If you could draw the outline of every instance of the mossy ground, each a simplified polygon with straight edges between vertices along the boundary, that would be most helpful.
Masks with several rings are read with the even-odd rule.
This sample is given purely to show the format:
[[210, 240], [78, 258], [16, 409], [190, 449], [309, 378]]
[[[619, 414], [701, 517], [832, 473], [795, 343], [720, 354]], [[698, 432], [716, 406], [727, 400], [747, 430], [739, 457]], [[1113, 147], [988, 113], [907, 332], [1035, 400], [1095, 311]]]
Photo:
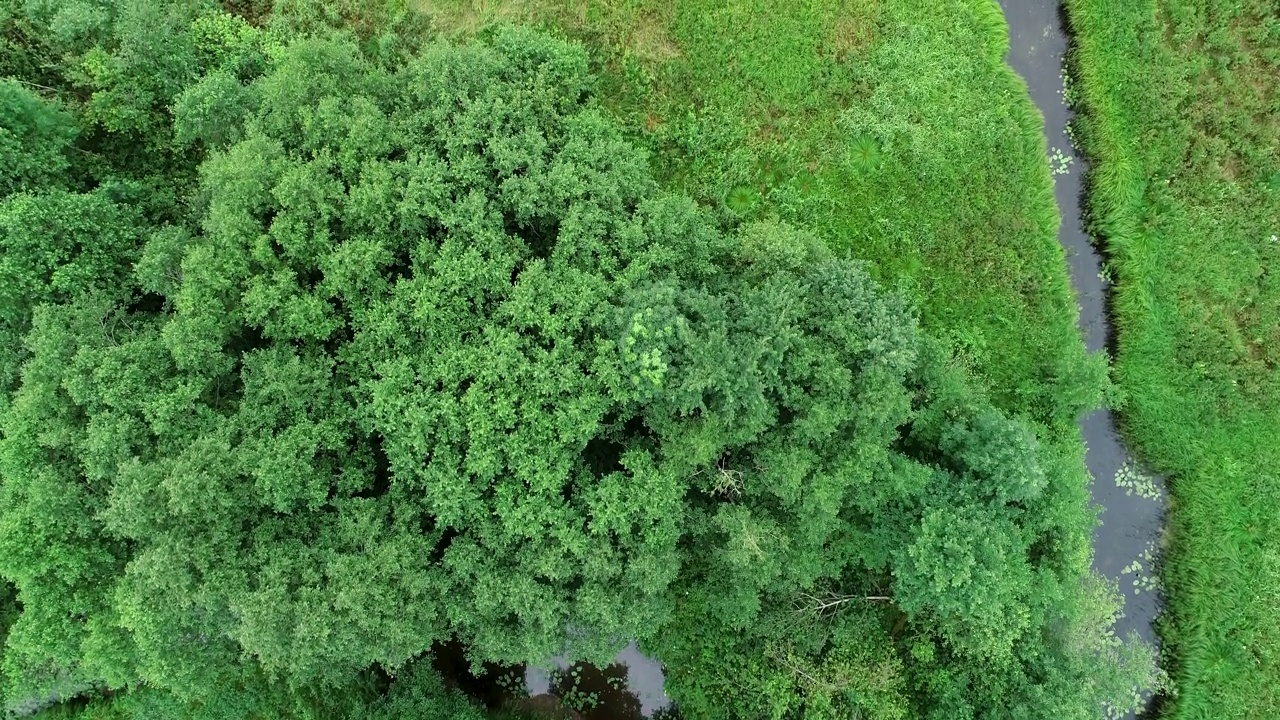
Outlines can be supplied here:
[[1169, 593], [1163, 635], [1178, 693], [1170, 715], [1182, 718], [1280, 718], [1280, 369], [1280, 103], [1280, 7], [1267, 0], [1233, 0], [1229, 2], [1070, 0], [1067, 5], [1076, 36], [1075, 83], [1086, 110], [1077, 132], [1095, 163], [1091, 197], [1096, 232], [1104, 239], [1117, 285], [1115, 309], [1118, 332], [1117, 381], [1130, 400], [1122, 413], [1127, 435], [1154, 466], [1171, 477], [1170, 546], [1162, 576]]

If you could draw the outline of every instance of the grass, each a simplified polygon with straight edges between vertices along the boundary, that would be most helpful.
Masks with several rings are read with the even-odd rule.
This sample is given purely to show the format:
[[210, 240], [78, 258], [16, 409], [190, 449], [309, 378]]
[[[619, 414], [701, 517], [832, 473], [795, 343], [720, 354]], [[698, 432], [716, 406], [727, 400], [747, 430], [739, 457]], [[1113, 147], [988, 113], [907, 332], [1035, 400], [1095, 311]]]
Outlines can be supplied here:
[[1129, 399], [1122, 416], [1128, 437], [1171, 482], [1170, 546], [1162, 576], [1168, 589], [1168, 609], [1162, 631], [1178, 693], [1170, 713], [1177, 718], [1280, 718], [1280, 371], [1280, 109], [1280, 8], [1272, 0], [1236, 0], [1208, 3], [1185, 0], [1069, 0], [1067, 4], [1076, 39], [1074, 79], [1087, 113], [1076, 130], [1096, 164], [1092, 185], [1093, 224], [1106, 243], [1117, 285], [1115, 308], [1119, 337], [1116, 377]]
[[758, 0], [416, 0], [441, 34], [464, 37], [499, 22], [539, 22], [585, 42], [599, 63], [601, 100], [648, 150], [661, 179], [723, 212], [727, 221], [777, 215], [817, 230], [829, 244], [867, 261], [885, 284], [907, 287], [917, 297], [925, 325], [952, 343], [958, 357], [983, 379], [999, 405], [1065, 429], [1096, 389], [1101, 366], [1087, 364], [1075, 327], [1076, 311], [1056, 234], [1058, 220], [1040, 120], [1021, 81], [1003, 62], [1008, 30], [993, 0], [937, 0], [926, 3], [878, 0], [812, 0], [800, 4]]

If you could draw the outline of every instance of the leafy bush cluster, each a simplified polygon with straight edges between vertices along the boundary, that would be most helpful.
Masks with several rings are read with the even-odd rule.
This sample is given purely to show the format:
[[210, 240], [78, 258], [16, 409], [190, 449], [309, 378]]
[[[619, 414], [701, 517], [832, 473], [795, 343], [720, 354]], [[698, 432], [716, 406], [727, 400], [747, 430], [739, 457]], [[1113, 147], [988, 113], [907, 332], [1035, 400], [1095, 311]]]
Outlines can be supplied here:
[[[593, 101], [594, 78], [583, 48], [528, 29], [509, 28], [473, 44], [418, 43], [418, 26], [395, 8], [358, 16], [289, 1], [259, 26], [200, 2], [82, 1], [63, 5], [7, 2], [2, 23], [23, 31], [3, 49], [5, 73], [50, 72], [0, 83], [6, 175], [0, 176], [0, 380], [0, 573], [16, 591], [2, 668], [10, 709], [89, 690], [125, 691], [140, 715], [453, 717], [479, 714], [424, 665], [434, 643], [460, 640], [474, 661], [537, 662], [558, 654], [602, 661], [633, 637], [667, 664], [671, 691], [689, 717], [1090, 717], [1146, 680], [1151, 658], [1108, 635], [1114, 601], [1085, 571], [1090, 551], [1071, 460], [983, 398], [918, 326], [908, 300], [880, 289], [858, 262], [835, 255], [809, 232], [771, 219], [723, 228], [707, 210], [654, 182], [646, 160]], [[353, 708], [308, 704], [346, 687]], [[371, 672], [405, 673], [387, 691]]]

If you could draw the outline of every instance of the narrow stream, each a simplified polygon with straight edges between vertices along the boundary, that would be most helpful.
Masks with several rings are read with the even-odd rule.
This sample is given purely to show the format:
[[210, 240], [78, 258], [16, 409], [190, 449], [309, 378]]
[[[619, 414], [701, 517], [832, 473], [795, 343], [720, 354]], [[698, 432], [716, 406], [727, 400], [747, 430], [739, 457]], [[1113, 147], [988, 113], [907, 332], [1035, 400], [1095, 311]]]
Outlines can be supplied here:
[[[1114, 350], [1114, 335], [1108, 312], [1108, 284], [1102, 257], [1084, 230], [1082, 210], [1087, 159], [1078, 154], [1067, 131], [1071, 115], [1063, 64], [1069, 40], [1060, 0], [999, 0], [1010, 29], [1010, 49], [1006, 62], [1027, 81], [1031, 98], [1043, 115], [1055, 182], [1055, 194], [1062, 218], [1058, 239], [1066, 251], [1070, 275], [1080, 308], [1080, 327], [1089, 351]], [[1133, 631], [1153, 645], [1157, 639], [1153, 625], [1161, 604], [1153, 565], [1162, 532], [1165, 492], [1162, 479], [1143, 472], [1127, 451], [1118, 432], [1112, 412], [1100, 409], [1082, 418], [1080, 424], [1087, 447], [1086, 463], [1093, 480], [1091, 490], [1094, 503], [1102, 509], [1102, 523], [1094, 530], [1094, 568], [1104, 576], [1117, 581], [1125, 597], [1124, 614], [1116, 624], [1116, 634], [1123, 638]]]

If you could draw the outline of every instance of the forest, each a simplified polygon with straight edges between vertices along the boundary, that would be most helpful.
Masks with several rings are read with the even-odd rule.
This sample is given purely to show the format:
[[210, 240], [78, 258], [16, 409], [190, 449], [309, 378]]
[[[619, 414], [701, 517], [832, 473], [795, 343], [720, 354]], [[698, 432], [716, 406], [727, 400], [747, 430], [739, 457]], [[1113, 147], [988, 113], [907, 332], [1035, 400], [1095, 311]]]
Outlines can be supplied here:
[[[1280, 290], [1269, 271], [1280, 246], [1280, 11], [1263, 0], [1065, 2], [1072, 43], [1059, 93], [1079, 114], [1068, 130], [1091, 162], [1084, 221], [1104, 254], [1116, 343], [1091, 351], [1058, 228], [1066, 222], [1054, 193], [1076, 150], [1049, 145], [1045, 115], [1007, 59], [1020, 41], [994, 0], [816, 0], [799, 4], [733, 0], [0, 0], [0, 701], [7, 716], [59, 720], [487, 720], [641, 717], [635, 697], [611, 701], [578, 684], [631, 646], [661, 668], [666, 706], [649, 718], [836, 719], [1122, 718], [1149, 709], [1169, 717], [1265, 718], [1280, 712], [1276, 452]], [[1091, 471], [1081, 418], [1113, 411], [1136, 458], [1167, 481], [1170, 495], [1160, 542], [1158, 641], [1123, 630], [1129, 579], [1100, 570], [1097, 527], [1112, 522]], [[525, 688], [532, 671], [553, 673], [550, 695]]]

